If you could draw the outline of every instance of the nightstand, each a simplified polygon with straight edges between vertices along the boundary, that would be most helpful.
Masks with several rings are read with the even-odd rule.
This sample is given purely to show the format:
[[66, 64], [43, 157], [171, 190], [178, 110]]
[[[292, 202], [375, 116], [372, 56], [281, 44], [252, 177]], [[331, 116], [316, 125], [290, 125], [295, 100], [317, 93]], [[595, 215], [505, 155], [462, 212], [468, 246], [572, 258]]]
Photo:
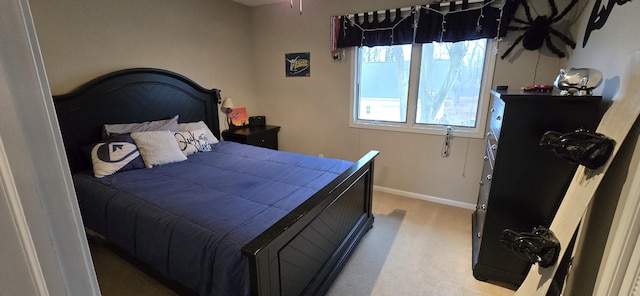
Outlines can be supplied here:
[[265, 126], [253, 126], [222, 131], [222, 136], [224, 140], [257, 146], [277, 150], [278, 148], [278, 140], [277, 135], [280, 129], [280, 126], [263, 125]]

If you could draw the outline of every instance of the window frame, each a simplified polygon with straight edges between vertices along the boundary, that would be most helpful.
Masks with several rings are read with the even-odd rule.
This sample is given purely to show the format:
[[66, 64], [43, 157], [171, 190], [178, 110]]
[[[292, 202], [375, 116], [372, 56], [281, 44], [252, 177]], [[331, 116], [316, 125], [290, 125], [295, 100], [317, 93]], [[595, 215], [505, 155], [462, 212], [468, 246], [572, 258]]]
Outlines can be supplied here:
[[[348, 50], [351, 60], [350, 97], [350, 113], [349, 126], [353, 128], [359, 128], [412, 133], [438, 135], [446, 135], [448, 126], [444, 125], [430, 124], [420, 124], [416, 123], [418, 92], [419, 75], [421, 60], [422, 44], [418, 43], [413, 43], [412, 47], [408, 97], [407, 98], [407, 115], [406, 122], [393, 122], [358, 119], [357, 101], [359, 92], [357, 83], [359, 75], [359, 64], [358, 47], [353, 47]], [[498, 42], [492, 39], [487, 39], [486, 51], [479, 97], [477, 123], [475, 127], [470, 127], [450, 126], [452, 133], [455, 137], [474, 138], [484, 138], [489, 107], [491, 98], [490, 91], [493, 81], [494, 72], [497, 59], [497, 48]]]

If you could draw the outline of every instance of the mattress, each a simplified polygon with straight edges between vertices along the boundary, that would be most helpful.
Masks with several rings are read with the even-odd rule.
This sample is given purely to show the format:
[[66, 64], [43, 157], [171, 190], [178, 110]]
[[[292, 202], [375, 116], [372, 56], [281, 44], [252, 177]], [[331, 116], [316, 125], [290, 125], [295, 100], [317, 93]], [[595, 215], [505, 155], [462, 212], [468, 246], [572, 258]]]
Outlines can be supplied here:
[[155, 268], [168, 278], [175, 280], [202, 295], [248, 295], [250, 282], [248, 261], [241, 253], [242, 247], [298, 206], [354, 164], [348, 161], [297, 154], [223, 141], [213, 146], [213, 151], [193, 154], [185, 161], [150, 168], [127, 171], [97, 179], [89, 172], [74, 174], [73, 178], [84, 223], [86, 227], [103, 235], [106, 239]]

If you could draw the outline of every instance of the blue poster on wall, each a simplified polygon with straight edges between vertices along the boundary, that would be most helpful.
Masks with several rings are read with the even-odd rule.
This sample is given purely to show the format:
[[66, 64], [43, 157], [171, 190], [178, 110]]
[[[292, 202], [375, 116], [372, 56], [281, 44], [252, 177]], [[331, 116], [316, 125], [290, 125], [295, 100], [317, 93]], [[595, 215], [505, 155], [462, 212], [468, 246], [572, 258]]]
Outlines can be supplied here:
[[310, 77], [310, 52], [304, 53], [289, 53], [285, 54], [285, 71], [286, 77]]

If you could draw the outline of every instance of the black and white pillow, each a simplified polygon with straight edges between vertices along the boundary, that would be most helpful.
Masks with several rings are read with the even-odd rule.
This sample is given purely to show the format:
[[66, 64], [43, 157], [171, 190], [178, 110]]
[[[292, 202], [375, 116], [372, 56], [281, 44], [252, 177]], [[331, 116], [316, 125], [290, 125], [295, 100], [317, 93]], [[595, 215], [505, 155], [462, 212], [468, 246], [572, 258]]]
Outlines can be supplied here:
[[180, 149], [186, 157], [187, 156], [199, 152], [212, 151], [211, 146], [205, 129], [201, 128], [193, 131], [189, 131], [177, 132], [174, 135]]
[[108, 138], [94, 145], [91, 150], [91, 157], [94, 175], [95, 177], [100, 178], [119, 172], [135, 169], [145, 168], [145, 166], [137, 147], [132, 138], [127, 134], [119, 134]]

